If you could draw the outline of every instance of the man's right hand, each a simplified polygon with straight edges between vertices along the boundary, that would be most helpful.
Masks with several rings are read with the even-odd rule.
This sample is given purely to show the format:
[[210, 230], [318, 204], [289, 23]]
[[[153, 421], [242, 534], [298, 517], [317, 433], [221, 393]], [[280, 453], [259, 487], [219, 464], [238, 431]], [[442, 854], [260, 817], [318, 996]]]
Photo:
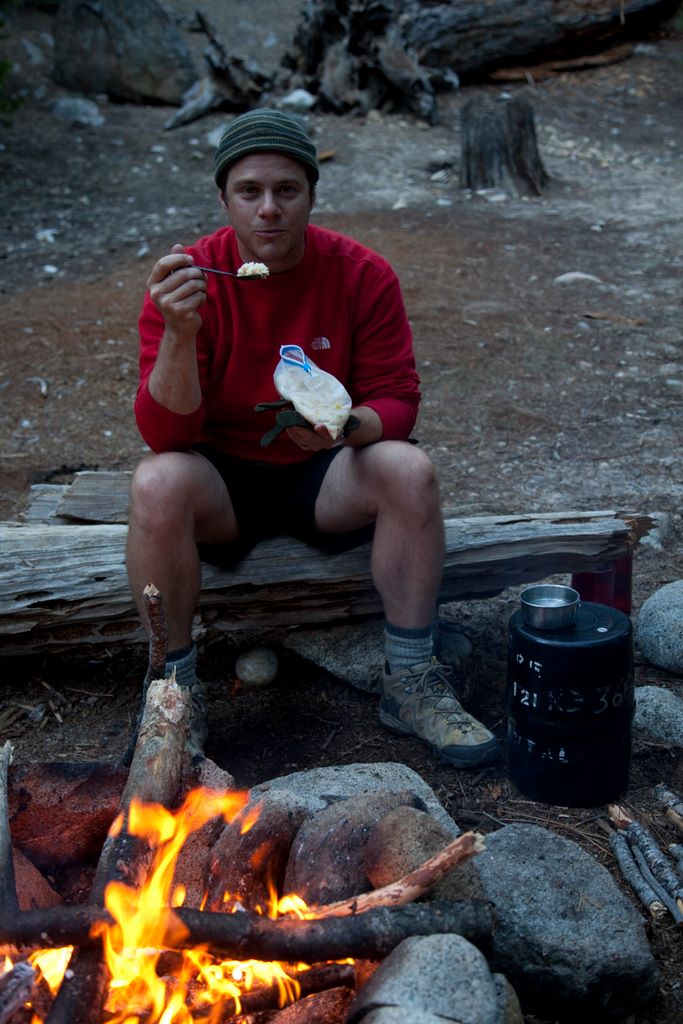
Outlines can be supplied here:
[[206, 301], [207, 284], [205, 276], [201, 271], [193, 266], [192, 257], [186, 254], [182, 244], [175, 244], [170, 253], [162, 257], [155, 265], [147, 280], [147, 287], [153, 302], [163, 317], [169, 331], [179, 338], [183, 337], [194, 338], [201, 326], [201, 317], [197, 309]]

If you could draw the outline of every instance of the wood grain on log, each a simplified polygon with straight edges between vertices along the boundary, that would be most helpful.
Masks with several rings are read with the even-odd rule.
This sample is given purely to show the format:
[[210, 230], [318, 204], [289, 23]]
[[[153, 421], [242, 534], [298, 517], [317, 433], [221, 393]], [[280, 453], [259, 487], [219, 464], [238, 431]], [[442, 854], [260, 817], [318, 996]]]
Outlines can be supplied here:
[[540, 195], [548, 177], [537, 148], [533, 109], [524, 97], [518, 96], [508, 100], [481, 96], [468, 101], [462, 109], [462, 155], [460, 181], [461, 187], [477, 191], [481, 189], [498, 188], [515, 197], [522, 195]]
[[[125, 566], [126, 524], [88, 521], [91, 493], [98, 494], [93, 514], [98, 514], [103, 500], [97, 489], [99, 474], [88, 473], [64, 492], [56, 487], [60, 504], [52, 525], [29, 518], [22, 524], [0, 524], [0, 654], [14, 655], [89, 645], [146, 642], [129, 589]], [[634, 549], [640, 539], [656, 526], [656, 516], [627, 511], [597, 510], [445, 518], [446, 548], [440, 602], [487, 596], [521, 583], [535, 581], [556, 573], [590, 570]], [[381, 614], [381, 602], [371, 580], [369, 543], [344, 554], [327, 554], [285, 536], [261, 542], [229, 572], [205, 564], [195, 633], [199, 635], [264, 628], [348, 621]], [[102, 474], [102, 488], [114, 508], [125, 509], [129, 474]], [[46, 509], [44, 487], [41, 492], [41, 508]]]

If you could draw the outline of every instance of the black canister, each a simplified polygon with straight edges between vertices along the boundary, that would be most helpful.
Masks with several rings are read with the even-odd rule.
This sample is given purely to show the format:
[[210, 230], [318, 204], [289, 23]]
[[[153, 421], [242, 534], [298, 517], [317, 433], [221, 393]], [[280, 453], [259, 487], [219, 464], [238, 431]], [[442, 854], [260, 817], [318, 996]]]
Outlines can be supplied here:
[[512, 615], [509, 626], [507, 710], [510, 776], [520, 791], [532, 799], [566, 806], [591, 807], [615, 801], [628, 785], [634, 703], [632, 623], [626, 614], [608, 606], [583, 602], [571, 627], [558, 630], [540, 630], [524, 623], [521, 610]]

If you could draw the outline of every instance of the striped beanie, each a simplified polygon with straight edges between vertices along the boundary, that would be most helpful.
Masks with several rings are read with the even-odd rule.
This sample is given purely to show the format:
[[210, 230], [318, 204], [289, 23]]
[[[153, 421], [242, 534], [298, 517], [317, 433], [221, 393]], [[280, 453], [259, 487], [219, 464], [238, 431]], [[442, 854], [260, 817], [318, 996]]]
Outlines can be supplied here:
[[230, 166], [243, 157], [256, 152], [278, 152], [289, 156], [303, 164], [310, 182], [314, 185], [318, 181], [319, 173], [315, 147], [299, 120], [278, 110], [265, 108], [253, 110], [236, 117], [223, 131], [215, 156], [215, 181], [221, 189]]

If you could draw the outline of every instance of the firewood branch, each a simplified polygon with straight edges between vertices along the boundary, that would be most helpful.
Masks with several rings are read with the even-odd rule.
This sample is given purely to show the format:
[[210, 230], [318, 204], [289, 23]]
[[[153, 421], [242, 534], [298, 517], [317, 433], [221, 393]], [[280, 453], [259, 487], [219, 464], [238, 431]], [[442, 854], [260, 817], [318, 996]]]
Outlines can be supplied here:
[[431, 887], [453, 868], [485, 849], [483, 837], [479, 833], [468, 832], [461, 835], [418, 867], [400, 879], [383, 887], [347, 900], [316, 907], [315, 912], [321, 918], [359, 914], [380, 906], [403, 906], [417, 899], [428, 891]]
[[653, 791], [658, 800], [665, 806], [667, 816], [676, 826], [683, 833], [683, 799], [675, 793], [663, 785], [656, 785]]
[[[248, 912], [230, 914], [179, 908], [169, 915], [168, 931], [162, 944], [165, 949], [191, 948], [202, 944], [215, 954], [236, 959], [274, 960], [311, 963], [348, 957], [381, 959], [408, 936], [448, 933], [460, 934], [474, 944], [481, 945], [490, 938], [492, 923], [491, 909], [484, 900], [416, 904], [402, 907], [378, 907], [358, 915], [302, 920], [282, 917], [276, 921]], [[87, 951], [92, 944], [91, 930], [96, 923], [112, 923], [111, 916], [102, 907], [87, 904], [25, 911], [11, 917], [4, 915], [0, 918], [0, 942], [27, 946], [39, 941], [44, 946], [76, 945]], [[181, 931], [176, 927], [178, 921], [185, 927]]]
[[643, 825], [636, 821], [620, 805], [609, 805], [608, 815], [627, 840], [634, 860], [646, 885], [668, 910], [678, 925], [683, 927], [683, 885], [676, 872], [650, 832]]

